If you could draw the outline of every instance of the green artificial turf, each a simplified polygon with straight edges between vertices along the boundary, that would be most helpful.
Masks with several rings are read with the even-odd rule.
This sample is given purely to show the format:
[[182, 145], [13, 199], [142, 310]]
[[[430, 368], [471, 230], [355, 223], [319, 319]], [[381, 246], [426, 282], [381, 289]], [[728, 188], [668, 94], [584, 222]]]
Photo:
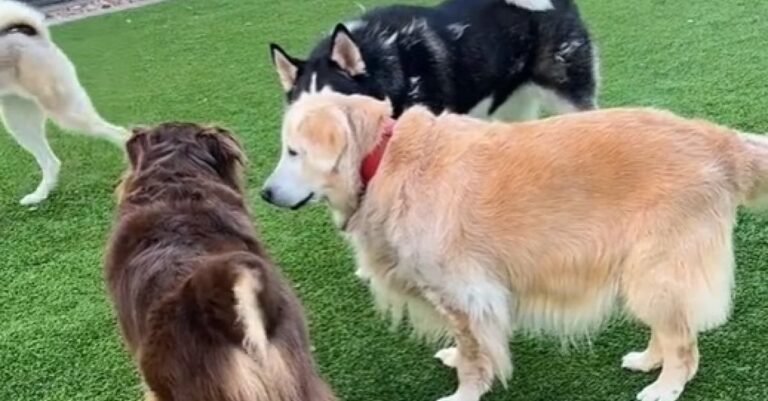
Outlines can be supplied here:
[[[59, 188], [45, 204], [31, 211], [16, 203], [38, 183], [39, 171], [32, 158], [4, 134], [0, 135], [0, 401], [134, 401], [140, 397], [137, 375], [120, 343], [115, 322], [103, 288], [101, 258], [113, 211], [112, 189], [123, 167], [121, 153], [109, 144], [61, 133], [52, 127], [50, 140], [64, 166]], [[55, 38], [78, 66], [82, 80], [102, 114], [119, 124], [153, 123], [174, 119], [222, 123], [240, 133], [251, 161], [248, 181], [251, 194], [255, 194], [277, 156], [282, 95], [269, 59], [267, 43], [275, 39], [292, 53], [303, 54], [320, 35], [340, 20], [359, 12], [353, 0], [176, 0], [146, 8], [94, 18], [54, 28]], [[603, 77], [601, 105], [654, 105], [757, 132], [768, 131], [768, 46], [768, 2], [741, 0], [715, 1], [648, 0], [638, 1], [577, 0], [601, 48]], [[323, 208], [291, 213], [271, 209], [251, 195], [255, 219], [268, 246], [296, 286], [309, 315], [319, 365], [342, 400], [432, 401], [454, 390], [455, 375], [430, 358], [436, 349], [410, 339], [404, 332], [389, 332], [387, 323], [375, 316], [367, 290], [354, 278], [351, 254], [333, 229]], [[768, 219], [742, 213], [736, 237], [738, 268], [734, 316], [727, 325], [700, 338], [703, 358], [699, 374], [681, 400], [763, 401], [768, 399]], [[629, 400], [655, 376], [622, 372], [618, 363], [624, 352], [644, 346], [646, 331], [631, 323], [619, 322], [591, 340], [593, 344], [563, 353], [557, 342], [549, 339], [516, 338], [512, 344], [516, 370], [507, 392], [499, 386], [485, 400], [566, 401]]]

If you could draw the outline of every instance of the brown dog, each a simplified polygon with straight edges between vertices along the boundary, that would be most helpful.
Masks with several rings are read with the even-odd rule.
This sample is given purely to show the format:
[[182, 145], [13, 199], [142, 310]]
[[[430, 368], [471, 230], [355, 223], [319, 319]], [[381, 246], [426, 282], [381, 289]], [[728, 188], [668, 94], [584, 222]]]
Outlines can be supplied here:
[[328, 401], [336, 399], [315, 370], [302, 309], [296, 297], [269, 259], [256, 237], [241, 190], [241, 167], [244, 157], [236, 140], [225, 130], [185, 123], [167, 123], [148, 130], [137, 130], [127, 144], [130, 167], [119, 189], [119, 211], [106, 258], [106, 278], [127, 347], [134, 356], [147, 387], [146, 399], [156, 401]]
[[697, 333], [725, 323], [730, 311], [734, 269], [732, 234], [738, 205], [755, 204], [768, 194], [768, 138], [742, 133], [704, 121], [687, 119], [653, 109], [622, 109], [591, 111], [518, 124], [493, 123], [451, 114], [433, 115], [421, 106], [407, 110], [393, 126], [389, 103], [361, 96], [321, 93], [304, 95], [287, 110], [283, 130], [283, 156], [261, 195], [276, 205], [296, 208], [314, 200], [326, 200], [357, 250], [359, 272], [368, 279], [379, 304], [401, 316], [404, 309], [418, 330], [445, 330], [456, 340], [457, 348], [446, 348], [435, 355], [458, 372], [459, 388], [449, 401], [477, 401], [489, 388], [495, 376], [504, 380], [512, 373], [507, 338], [517, 330], [548, 331], [567, 337], [587, 333], [599, 327], [614, 309], [622, 309], [652, 329], [647, 349], [624, 356], [623, 367], [646, 372], [661, 367], [659, 379], [637, 395], [640, 401], [675, 401], [698, 369]]

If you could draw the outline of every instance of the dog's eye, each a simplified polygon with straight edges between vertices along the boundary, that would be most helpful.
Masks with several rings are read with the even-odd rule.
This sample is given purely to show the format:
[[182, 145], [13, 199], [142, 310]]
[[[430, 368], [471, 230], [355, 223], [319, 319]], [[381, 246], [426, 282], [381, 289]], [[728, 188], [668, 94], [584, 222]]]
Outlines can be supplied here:
[[294, 157], [298, 155], [298, 152], [295, 150], [291, 148], [289, 148], [287, 149], [287, 153], [290, 157]]

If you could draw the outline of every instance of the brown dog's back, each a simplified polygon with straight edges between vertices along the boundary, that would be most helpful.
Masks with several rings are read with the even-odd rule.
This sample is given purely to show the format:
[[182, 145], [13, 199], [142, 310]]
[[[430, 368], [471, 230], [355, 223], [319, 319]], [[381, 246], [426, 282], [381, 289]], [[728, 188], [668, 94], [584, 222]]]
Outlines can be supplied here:
[[302, 309], [296, 297], [271, 263], [256, 238], [247, 209], [240, 194], [238, 171], [227, 163], [240, 163], [239, 147], [228, 134], [188, 124], [166, 125], [136, 135], [127, 146], [133, 167], [123, 184], [118, 221], [111, 239], [106, 261], [106, 277], [126, 344], [136, 360], [148, 388], [148, 398], [159, 401], [284, 401], [333, 400], [330, 391], [315, 371]]

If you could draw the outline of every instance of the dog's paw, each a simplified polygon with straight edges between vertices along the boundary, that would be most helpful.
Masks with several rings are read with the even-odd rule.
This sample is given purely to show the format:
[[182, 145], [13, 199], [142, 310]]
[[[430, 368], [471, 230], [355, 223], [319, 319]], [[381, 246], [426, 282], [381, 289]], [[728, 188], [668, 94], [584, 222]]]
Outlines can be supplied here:
[[43, 201], [47, 198], [47, 195], [43, 194], [36, 193], [32, 193], [25, 196], [21, 199], [19, 203], [24, 206], [31, 206], [36, 205]]
[[638, 394], [637, 399], [639, 401], [675, 401], [679, 398], [683, 391], [684, 385], [673, 384], [669, 383], [661, 383], [657, 381], [647, 387]]
[[355, 271], [355, 276], [363, 282], [366, 283], [370, 282], [371, 276], [369, 273], [361, 268], [357, 268]]
[[434, 357], [438, 359], [446, 366], [452, 368], [456, 368], [458, 363], [459, 353], [457, 347], [448, 347], [450, 348], [445, 348], [437, 352]]
[[477, 397], [465, 395], [461, 395], [458, 393], [455, 394], [447, 397], [440, 398], [440, 399], [436, 401], [479, 401], [481, 397], [477, 396]]
[[642, 352], [631, 352], [623, 357], [621, 366], [625, 369], [638, 372], [650, 372], [660, 367], [662, 362], [661, 358], [656, 358], [647, 351]]

